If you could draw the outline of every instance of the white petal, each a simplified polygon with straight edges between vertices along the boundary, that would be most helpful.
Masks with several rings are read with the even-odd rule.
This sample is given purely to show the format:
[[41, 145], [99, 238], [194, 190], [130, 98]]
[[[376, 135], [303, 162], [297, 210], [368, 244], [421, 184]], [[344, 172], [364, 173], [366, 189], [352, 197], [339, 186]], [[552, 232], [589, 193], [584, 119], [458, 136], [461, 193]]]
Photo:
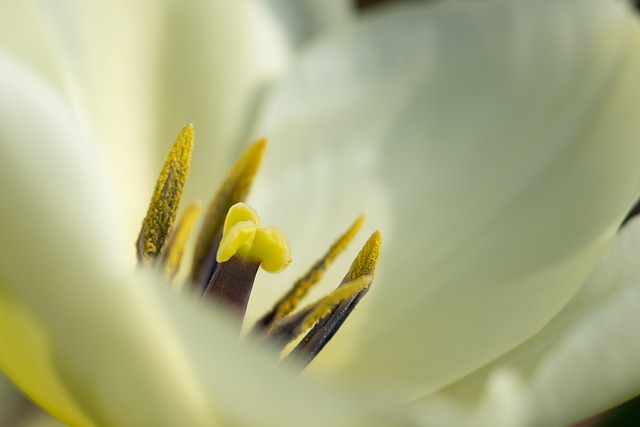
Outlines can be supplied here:
[[[58, 292], [54, 285], [77, 281], [87, 271], [102, 271], [97, 265], [80, 262], [84, 259], [102, 262], [105, 267], [121, 263], [118, 251], [118, 229], [109, 214], [112, 210], [108, 201], [105, 183], [101, 181], [100, 165], [90, 147], [85, 141], [69, 108], [51, 88], [34, 76], [32, 72], [3, 54], [0, 58], [0, 93], [4, 102], [0, 103], [0, 157], [2, 164], [0, 171], [0, 191], [3, 199], [0, 217], [2, 224], [2, 240], [0, 244], [0, 277], [4, 343], [10, 342], [6, 334], [19, 335], [20, 327], [7, 319], [12, 314], [4, 309], [8, 293], [17, 286], [24, 292], [40, 293], [41, 303], [47, 304], [47, 292]], [[59, 380], [42, 371], [44, 367], [42, 355], [34, 354], [39, 362], [22, 373], [32, 380], [39, 377], [55, 393], [51, 403], [61, 411], [76, 412]], [[5, 344], [2, 348], [2, 365], [19, 357], [20, 352]], [[33, 337], [27, 335], [19, 338], [27, 341]], [[30, 392], [31, 384], [22, 384]]]
[[80, 132], [70, 110], [57, 94], [29, 70], [4, 55], [0, 59], [0, 99], [11, 101], [0, 103], [0, 160], [0, 192], [2, 196], [0, 257], [0, 366], [33, 398], [58, 417], [73, 426], [163, 426], [260, 425], [298, 426], [302, 418], [308, 426], [358, 426], [377, 414], [337, 390], [330, 391], [301, 382], [276, 366], [277, 356], [238, 344], [233, 330], [216, 310], [188, 303], [157, 284], [123, 270], [126, 243], [116, 239], [119, 229], [110, 216], [114, 211], [104, 196], [100, 165]]
[[186, 199], [209, 197], [237, 151], [246, 137], [244, 126], [254, 113], [254, 105], [268, 81], [280, 71], [286, 62], [285, 44], [270, 17], [258, 1], [211, 2], [194, 0], [84, 2], [75, 0], [67, 0], [54, 3], [41, 2], [41, 11], [65, 68], [68, 92], [96, 135], [108, 158], [114, 180], [120, 189], [129, 233], [134, 239], [155, 179], [156, 165], [162, 161], [179, 130], [187, 123], [194, 123], [198, 141], [193, 163], [191, 184], [186, 189]]
[[369, 215], [369, 223], [382, 229], [385, 241], [381, 264], [373, 289], [344, 332], [339, 334], [317, 361], [330, 354], [346, 365], [339, 375], [365, 383], [384, 383], [393, 377], [400, 387], [414, 386], [416, 394], [438, 388], [474, 370], [535, 334], [574, 294], [588, 276], [640, 188], [639, 155], [640, 126], [633, 113], [640, 108], [640, 29], [623, 2], [552, 2], [494, 1], [490, 2], [444, 2], [400, 8], [320, 44], [306, 53], [288, 80], [274, 94], [260, 129], [273, 140], [266, 173], [256, 204], [267, 222], [294, 212], [300, 220], [287, 222], [284, 230], [291, 239], [293, 257], [299, 265], [311, 262], [310, 249], [326, 243], [325, 233], [336, 233], [362, 210]]

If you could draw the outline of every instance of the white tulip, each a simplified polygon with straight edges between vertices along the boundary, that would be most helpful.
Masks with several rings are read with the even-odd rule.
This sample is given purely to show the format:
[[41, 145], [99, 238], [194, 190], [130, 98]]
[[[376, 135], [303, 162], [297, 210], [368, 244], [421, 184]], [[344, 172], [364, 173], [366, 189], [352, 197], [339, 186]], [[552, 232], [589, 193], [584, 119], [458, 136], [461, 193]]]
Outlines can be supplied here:
[[[261, 2], [139, 1], [0, 4], [0, 220], [0, 367], [32, 400], [70, 426], [116, 426], [307, 425], [560, 426], [606, 409], [640, 393], [640, 343], [633, 330], [640, 320], [640, 223], [618, 227], [640, 193], [640, 161], [640, 26], [626, 2], [505, 0], [406, 4], [358, 18], [335, 0], [327, 10], [340, 11], [339, 23], [320, 17], [324, 31], [287, 41]], [[385, 236], [382, 260], [371, 292], [301, 378], [273, 362], [271, 351], [237, 341], [232, 319], [213, 307], [195, 306], [189, 297], [172, 293], [153, 276], [133, 270], [133, 244], [159, 162], [178, 128], [192, 121], [198, 136], [185, 199], [209, 197], [246, 140], [262, 134], [271, 140], [265, 166], [251, 199], [269, 224], [279, 224], [291, 241], [295, 265], [277, 280], [295, 279], [361, 211]], [[248, 319], [273, 302], [266, 296], [287, 290], [259, 276]], [[338, 265], [326, 280], [329, 288], [345, 270]], [[267, 85], [280, 75], [278, 84], [266, 93]], [[303, 49], [291, 57], [291, 46]]]

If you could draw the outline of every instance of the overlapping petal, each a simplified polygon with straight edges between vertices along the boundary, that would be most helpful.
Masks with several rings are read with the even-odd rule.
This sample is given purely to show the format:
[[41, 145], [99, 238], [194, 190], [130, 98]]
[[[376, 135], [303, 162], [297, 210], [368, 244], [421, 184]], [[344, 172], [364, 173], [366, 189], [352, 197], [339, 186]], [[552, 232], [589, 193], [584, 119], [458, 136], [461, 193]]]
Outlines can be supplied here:
[[566, 425], [581, 418], [604, 411], [612, 406], [638, 394], [640, 390], [640, 376], [637, 361], [640, 356], [640, 346], [636, 338], [636, 327], [640, 313], [640, 271], [637, 260], [640, 255], [640, 222], [634, 221], [624, 228], [614, 241], [585, 285], [566, 307], [543, 329], [531, 339], [471, 375], [448, 387], [438, 394], [471, 406], [479, 397], [485, 382], [492, 372], [506, 367], [519, 372], [526, 384], [526, 393], [521, 393], [520, 399], [528, 401], [535, 408], [523, 425]]
[[[368, 304], [359, 311], [360, 328], [351, 328], [336, 337], [323, 355], [338, 355], [347, 365], [338, 374], [359, 382], [389, 386], [389, 380], [417, 395], [442, 386], [489, 362], [539, 331], [571, 298], [588, 277], [640, 188], [639, 155], [640, 127], [634, 117], [640, 106], [640, 32], [635, 18], [625, 3], [586, 1], [539, 2], [501, 1], [449, 2], [398, 8], [311, 47], [288, 79], [274, 92], [260, 129], [271, 136], [272, 148], [257, 205], [265, 217], [296, 211], [305, 222], [287, 224], [296, 260], [308, 260], [304, 242], [317, 242], [338, 220], [346, 223], [362, 209], [386, 232], [385, 255]], [[266, 200], [279, 200], [282, 211], [266, 206]]]
[[[94, 263], [104, 259], [104, 267], [85, 265], [89, 271], [104, 271], [118, 257], [114, 238], [118, 228], [109, 218], [110, 207], [106, 199], [105, 183], [95, 179], [96, 161], [69, 109], [51, 87], [33, 75], [30, 70], [5, 55], [0, 58], [0, 89], [3, 99], [12, 100], [0, 106], [2, 151], [2, 210], [3, 234], [0, 266], [2, 289], [2, 342], [7, 343], [19, 340], [16, 346], [6, 344], [2, 346], [2, 366], [14, 362], [24, 378], [19, 379], [20, 385], [28, 391], [35, 391], [32, 380], [41, 381], [44, 389], [35, 395], [36, 400], [43, 399], [43, 393], [49, 393], [53, 411], [64, 411], [79, 419], [85, 418], [82, 412], [69, 398], [60, 378], [50, 372], [49, 363], [41, 352], [31, 348], [31, 356], [27, 357], [29, 345], [45, 339], [34, 331], [27, 331], [13, 320], [18, 314], [7, 304], [16, 296], [11, 294], [18, 291], [28, 294], [38, 304], [46, 306], [55, 302], [47, 299], [47, 293], [58, 293], [58, 284], [73, 283], [86, 272], [84, 263], [78, 261], [78, 269], [73, 268], [83, 251]], [[50, 310], [64, 311], [64, 305], [51, 305]], [[92, 280], [90, 276], [83, 279], [88, 282]]]
[[637, 362], [640, 355], [640, 344], [637, 339], [637, 326], [640, 321], [640, 274], [637, 261], [640, 238], [640, 228], [637, 221], [604, 261], [588, 284], [591, 292], [610, 294], [596, 302], [585, 296], [571, 307], [564, 310], [559, 319], [544, 330], [545, 335], [559, 334], [565, 327], [562, 323], [566, 322], [570, 324], [567, 332], [550, 348], [531, 379], [532, 404], [536, 407], [536, 415], [529, 420], [529, 425], [563, 425], [608, 409], [640, 394], [640, 368]]

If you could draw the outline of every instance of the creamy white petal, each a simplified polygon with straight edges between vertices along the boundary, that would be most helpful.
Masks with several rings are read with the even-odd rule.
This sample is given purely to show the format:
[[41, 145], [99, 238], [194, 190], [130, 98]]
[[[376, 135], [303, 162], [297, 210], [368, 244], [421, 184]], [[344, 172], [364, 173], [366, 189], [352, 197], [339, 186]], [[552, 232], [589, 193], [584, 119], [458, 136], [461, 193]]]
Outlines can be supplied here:
[[[118, 230], [111, 218], [105, 183], [100, 178], [100, 165], [90, 147], [85, 141], [69, 108], [54, 91], [28, 69], [4, 54], [0, 58], [0, 90], [3, 101], [0, 105], [1, 172], [0, 177], [3, 200], [1, 214], [3, 240], [0, 247], [0, 280], [2, 292], [2, 334], [4, 343], [11, 342], [8, 337], [15, 336], [27, 342], [37, 337], [20, 334], [21, 328], [11, 320], [11, 314], [5, 306], [9, 291], [16, 286], [24, 292], [40, 293], [41, 304], [47, 304], [47, 293], [57, 293], [57, 283], [67, 284], [78, 280], [86, 270], [100, 271], [118, 262]], [[29, 391], [33, 390], [30, 381], [39, 377], [52, 394], [51, 404], [59, 411], [77, 412], [76, 417], [82, 417], [81, 412], [69, 399], [58, 377], [43, 372], [46, 363], [42, 354], [33, 353], [21, 368], [27, 382], [18, 381]], [[20, 360], [22, 350], [6, 344], [2, 348], [2, 366], [11, 360]], [[81, 254], [94, 262], [102, 262], [104, 267], [83, 264]], [[38, 359], [31, 367], [27, 362], [32, 358]], [[57, 311], [64, 311], [63, 306], [54, 306]], [[40, 401], [44, 396], [36, 394], [35, 398]]]
[[[19, 333], [45, 333], [50, 340], [47, 347], [39, 343], [26, 350], [48, 350], [47, 358], [73, 398], [98, 425], [120, 427], [146, 425], [170, 426], [181, 425], [197, 426], [226, 425], [273, 425], [296, 426], [305, 418], [305, 425], [318, 426], [333, 425], [346, 426], [361, 425], [374, 416], [374, 411], [364, 412], [365, 405], [336, 390], [324, 390], [296, 379], [276, 366], [276, 357], [270, 360], [262, 353], [248, 346], [239, 347], [232, 330], [221, 317], [204, 316], [195, 305], [187, 303], [143, 280], [129, 281], [112, 276], [109, 284], [102, 282], [104, 275], [86, 288], [73, 287], [75, 304], [68, 304], [70, 289], [59, 289], [58, 294], [66, 295], [65, 312], [37, 304], [23, 292], [17, 292], [17, 298], [26, 302], [30, 309], [20, 306], [16, 300], [3, 300], [3, 320], [13, 320]], [[52, 304], [62, 304], [62, 298], [47, 293], [47, 300]], [[32, 362], [22, 350], [13, 346], [11, 351]], [[82, 425], [72, 421], [71, 425]]]
[[633, 113], [640, 108], [640, 28], [624, 2], [528, 1], [497, 1], [477, 2], [439, 2], [399, 8], [316, 45], [305, 54], [287, 81], [274, 92], [260, 129], [273, 140], [256, 204], [268, 222], [293, 211], [301, 219], [283, 227], [291, 239], [294, 260], [304, 267], [327, 234], [363, 211], [369, 214], [369, 225], [383, 229], [384, 251], [374, 287], [343, 333], [339, 333], [317, 362], [332, 354], [346, 366], [339, 374], [363, 383], [386, 384], [393, 379], [401, 389], [412, 386], [415, 393], [436, 389], [480, 367], [538, 332], [567, 302], [587, 278], [639, 190], [640, 126]]
[[65, 67], [68, 91], [106, 154], [126, 211], [121, 214], [127, 222], [129, 234], [134, 238], [155, 178], [154, 165], [163, 159], [176, 134], [187, 123], [194, 122], [198, 143], [193, 163], [191, 183], [186, 190], [186, 199], [209, 197], [246, 136], [242, 130], [254, 113], [254, 105], [268, 81], [280, 71], [286, 62], [287, 52], [278, 30], [261, 3], [251, 0], [224, 2], [162, 0], [90, 2], [67, 0], [58, 2], [40, 2], [40, 8]]
[[127, 271], [124, 248], [129, 244], [118, 238], [113, 206], [105, 196], [103, 174], [91, 145], [85, 142], [70, 109], [55, 92], [26, 67], [5, 56], [0, 56], [0, 98], [12, 101], [0, 103], [0, 160], [0, 192], [2, 196], [0, 251], [0, 365], [31, 397], [72, 426], [173, 426], [250, 425], [299, 426], [301, 418], [309, 426], [357, 426], [377, 418], [388, 425], [375, 410], [337, 390], [327, 390], [301, 381], [276, 366], [277, 357], [248, 345], [240, 346], [228, 320], [213, 308], [195, 305], [171, 293], [167, 288]]

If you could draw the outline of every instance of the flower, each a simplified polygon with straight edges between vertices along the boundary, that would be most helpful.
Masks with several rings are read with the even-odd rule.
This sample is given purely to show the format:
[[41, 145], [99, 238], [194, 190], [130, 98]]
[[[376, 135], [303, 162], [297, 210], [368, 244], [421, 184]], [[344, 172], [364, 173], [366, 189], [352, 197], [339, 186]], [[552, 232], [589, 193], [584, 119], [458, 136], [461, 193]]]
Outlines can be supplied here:
[[[259, 87], [285, 68], [287, 48], [257, 2], [161, 4], [105, 2], [95, 9], [82, 3], [7, 6], [25, 11], [1, 27], [0, 86], [0, 118], [3, 239], [0, 248], [0, 342], [0, 366], [27, 393], [52, 414], [73, 425], [300, 425], [432, 425], [561, 425], [638, 394], [638, 345], [632, 325], [638, 320], [637, 223], [617, 229], [639, 192], [640, 170], [634, 166], [640, 150], [637, 120], [640, 30], [628, 7], [620, 2], [487, 1], [404, 5], [359, 19], [304, 46], [289, 73], [269, 95], [252, 131], [247, 126]], [[193, 120], [204, 147], [219, 153], [215, 160], [205, 151], [195, 154], [191, 191], [207, 195], [214, 172], [205, 177], [211, 161], [228, 165], [235, 142], [261, 130], [273, 143], [254, 202], [270, 223], [284, 220], [296, 260], [311, 260], [306, 252], [364, 210], [388, 238], [374, 293], [301, 379], [273, 365], [268, 353], [238, 343], [223, 312], [198, 310], [149, 278], [131, 273], [133, 225], [142, 217], [154, 152], [150, 140], [167, 140], [179, 125]], [[211, 96], [236, 81], [232, 96]], [[185, 49], [191, 44], [199, 47], [220, 42], [207, 51]], [[220, 38], [202, 36], [205, 29], [219, 31]]]

